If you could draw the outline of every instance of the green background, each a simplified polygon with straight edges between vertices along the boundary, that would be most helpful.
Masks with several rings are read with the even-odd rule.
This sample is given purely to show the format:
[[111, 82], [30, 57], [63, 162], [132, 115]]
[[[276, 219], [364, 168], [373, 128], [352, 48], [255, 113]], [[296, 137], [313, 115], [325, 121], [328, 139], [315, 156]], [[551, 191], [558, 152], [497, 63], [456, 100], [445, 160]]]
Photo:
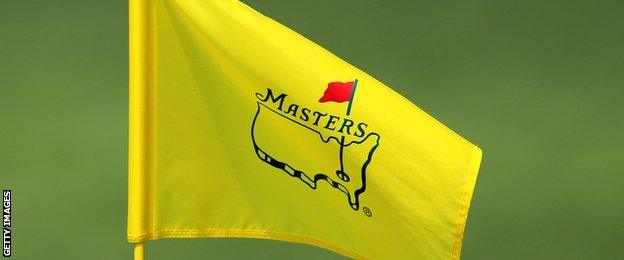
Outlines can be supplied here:
[[[439, 120], [485, 150], [464, 241], [463, 259], [621, 259], [624, 242], [624, 114], [624, 6], [622, 1], [507, 0], [455, 1], [312, 1], [246, 1], [251, 6], [318, 43], [397, 90]], [[127, 123], [127, 2], [116, 0], [4, 0], [0, 6], [0, 187], [13, 189], [13, 259], [131, 259], [132, 247], [125, 240], [126, 211]], [[154, 259], [341, 258], [336, 254], [309, 246], [269, 241], [240, 239], [159, 240], [147, 243], [147, 258]]]

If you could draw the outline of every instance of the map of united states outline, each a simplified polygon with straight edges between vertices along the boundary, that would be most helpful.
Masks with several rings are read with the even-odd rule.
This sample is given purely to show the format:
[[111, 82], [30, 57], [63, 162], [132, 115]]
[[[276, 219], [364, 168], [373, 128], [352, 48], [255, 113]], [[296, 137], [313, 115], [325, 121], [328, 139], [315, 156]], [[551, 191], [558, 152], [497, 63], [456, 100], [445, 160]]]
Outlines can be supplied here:
[[[284, 114], [284, 110], [279, 112], [263, 103], [268, 100], [271, 93], [269, 88], [266, 98], [257, 102], [257, 109], [252, 122], [251, 129], [251, 135], [255, 153], [261, 161], [269, 165], [286, 173], [292, 177], [297, 178], [313, 190], [317, 189], [319, 181], [325, 181], [331, 187], [340, 191], [346, 195], [349, 206], [354, 210], [360, 209], [360, 195], [366, 191], [366, 179], [367, 169], [373, 158], [375, 152], [379, 146], [380, 140], [380, 135], [374, 132], [370, 132], [365, 135], [362, 133], [361, 139], [345, 143], [343, 135], [340, 139], [332, 135], [324, 137], [322, 133], [313, 128], [295, 120]], [[282, 159], [280, 155], [264, 149], [257, 139], [256, 129], [259, 119], [263, 113], [263, 110], [265, 114], [278, 115], [276, 117], [291, 123], [295, 126], [306, 130], [318, 135], [318, 140], [325, 144], [337, 144], [336, 148], [341, 152], [336, 151], [336, 156], [340, 156], [340, 165], [336, 167], [339, 178], [333, 177], [332, 172], [307, 172], [301, 168], [307, 168], [300, 165], [294, 165], [286, 160]], [[348, 189], [349, 178], [343, 178], [340, 174], [344, 174], [343, 170], [343, 149], [369, 142], [373, 141], [372, 145], [365, 157], [365, 160], [358, 169], [359, 173], [351, 173], [351, 175], [355, 175], [361, 179], [361, 185], [355, 189]], [[272, 143], [282, 141], [280, 140], [265, 140]], [[256, 95], [259, 99], [263, 96], [257, 93]], [[271, 101], [276, 102], [277, 98]]]

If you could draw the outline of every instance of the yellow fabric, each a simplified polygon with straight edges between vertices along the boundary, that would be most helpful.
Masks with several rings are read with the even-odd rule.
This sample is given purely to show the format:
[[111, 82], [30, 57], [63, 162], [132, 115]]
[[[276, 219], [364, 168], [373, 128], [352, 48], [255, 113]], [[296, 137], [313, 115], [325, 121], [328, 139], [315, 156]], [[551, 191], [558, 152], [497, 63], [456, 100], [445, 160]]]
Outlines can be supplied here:
[[[236, 237], [264, 238], [312, 244], [355, 258], [391, 259], [459, 259], [464, 228], [481, 157], [481, 150], [456, 134], [380, 82], [298, 34], [237, 1], [179, 0], [151, 0], [142, 15], [131, 16], [131, 76], [129, 202], [128, 241], [136, 243], [159, 238]], [[330, 81], [348, 82], [356, 80], [350, 115], [346, 114], [348, 103], [318, 103]], [[348, 181], [338, 175], [342, 165]], [[367, 41], [367, 36], [363, 35], [358, 41]]]

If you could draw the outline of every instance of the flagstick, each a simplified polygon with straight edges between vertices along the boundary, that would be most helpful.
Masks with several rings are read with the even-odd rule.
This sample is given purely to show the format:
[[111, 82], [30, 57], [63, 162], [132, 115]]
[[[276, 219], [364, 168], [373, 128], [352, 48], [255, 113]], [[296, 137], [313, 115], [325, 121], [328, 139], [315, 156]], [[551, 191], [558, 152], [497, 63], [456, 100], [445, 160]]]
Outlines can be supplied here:
[[[344, 170], [343, 155], [343, 151], [345, 139], [345, 138], [344, 134], [341, 138], [340, 145], [339, 153], [340, 165], [340, 172], [344, 174]], [[342, 177], [340, 178], [344, 180]]]
[[[339, 156], [340, 160], [340, 171], [341, 173], [346, 175], [346, 173], [344, 173], [343, 151], [345, 140], [345, 136], [343, 135], [341, 136]], [[348, 115], [350, 115], [350, 113], [353, 101], [356, 88], [358, 81], [359, 80], [355, 79], [353, 85], [353, 87], [346, 113]]]
[[144, 243], [137, 243], [135, 244], [134, 245], [134, 260], [144, 260]]
[[352, 91], [348, 106], [347, 111], [347, 115], [350, 115], [350, 113], [354, 97], [358, 81], [359, 80], [355, 79], [354, 82]]
[[[129, 96], [129, 150], [128, 173], [128, 227], [129, 233], [136, 233], [141, 232], [151, 226], [150, 219], [145, 215], [150, 213], [147, 203], [150, 193], [149, 180], [149, 161], [150, 141], [152, 136], [151, 123], [152, 104], [151, 97], [152, 75], [153, 71], [152, 64], [153, 48], [152, 44], [153, 40], [153, 0], [129, 0]], [[144, 260], [144, 242], [134, 244], [134, 260]]]

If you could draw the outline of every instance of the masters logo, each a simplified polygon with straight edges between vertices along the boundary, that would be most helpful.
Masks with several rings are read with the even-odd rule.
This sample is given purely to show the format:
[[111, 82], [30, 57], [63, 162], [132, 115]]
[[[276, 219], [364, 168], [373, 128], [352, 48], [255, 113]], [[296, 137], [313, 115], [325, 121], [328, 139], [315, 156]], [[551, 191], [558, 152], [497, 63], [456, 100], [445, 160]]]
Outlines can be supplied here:
[[[358, 80], [347, 82], [330, 82], [320, 100], [305, 102], [309, 105], [293, 103], [288, 98], [288, 94], [276, 92], [269, 88], [263, 93], [256, 93], [257, 100], [257, 110], [253, 119], [251, 133], [255, 151], [261, 161], [295, 178], [299, 179], [309, 187], [315, 190], [320, 180], [324, 181], [332, 187], [346, 195], [348, 203], [352, 209], [356, 210], [360, 208], [360, 195], [366, 191], [366, 171], [380, 142], [379, 134], [369, 131], [367, 123], [353, 120], [350, 116]], [[324, 102], [335, 102], [339, 103], [348, 102], [344, 115], [335, 115], [323, 111]], [[313, 151], [314, 155], [299, 153], [302, 151]], [[365, 207], [365, 213], [370, 216], [370, 211]], [[322, 107], [316, 110], [312, 107]], [[303, 100], [301, 96], [296, 100]]]

